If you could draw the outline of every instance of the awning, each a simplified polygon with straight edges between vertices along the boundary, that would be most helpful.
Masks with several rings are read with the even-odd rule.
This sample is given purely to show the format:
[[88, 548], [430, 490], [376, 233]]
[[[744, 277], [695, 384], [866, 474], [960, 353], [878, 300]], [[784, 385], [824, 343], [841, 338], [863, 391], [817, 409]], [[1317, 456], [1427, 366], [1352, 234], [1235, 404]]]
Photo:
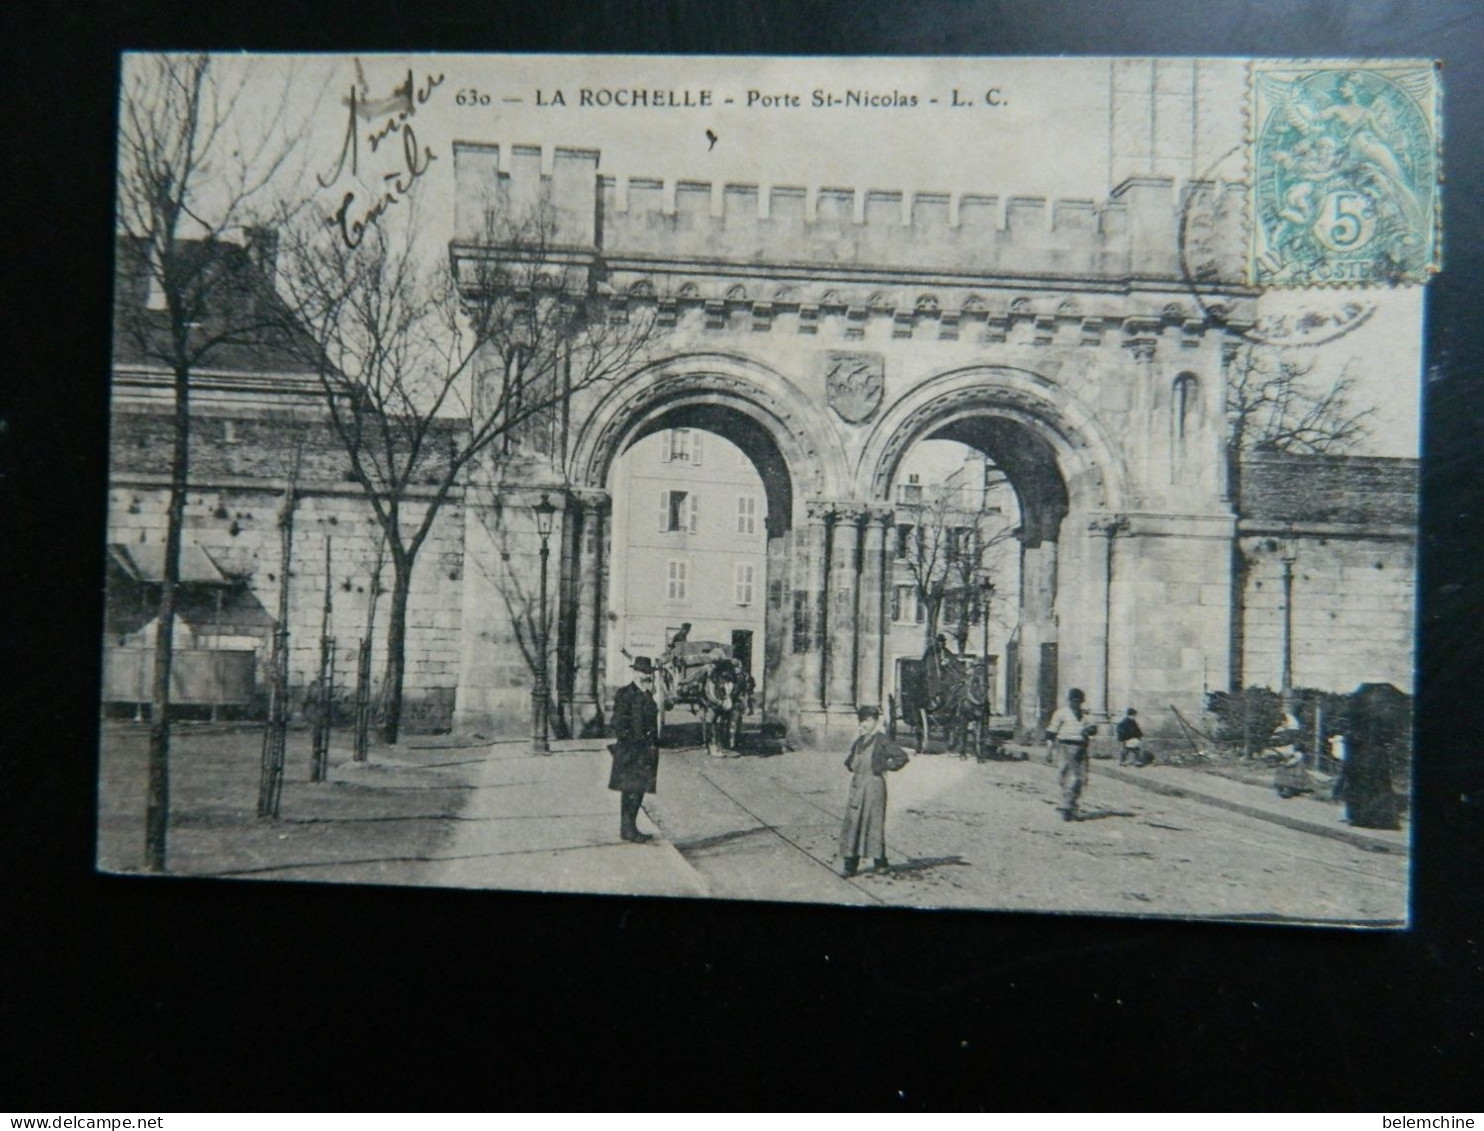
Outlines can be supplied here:
[[[164, 579], [164, 545], [148, 543], [142, 544], [113, 543], [109, 545], [109, 557], [131, 580], [146, 584], [161, 584]], [[196, 545], [185, 545], [181, 549], [179, 581], [185, 583], [230, 586], [234, 581], [223, 572], [206, 552]]]

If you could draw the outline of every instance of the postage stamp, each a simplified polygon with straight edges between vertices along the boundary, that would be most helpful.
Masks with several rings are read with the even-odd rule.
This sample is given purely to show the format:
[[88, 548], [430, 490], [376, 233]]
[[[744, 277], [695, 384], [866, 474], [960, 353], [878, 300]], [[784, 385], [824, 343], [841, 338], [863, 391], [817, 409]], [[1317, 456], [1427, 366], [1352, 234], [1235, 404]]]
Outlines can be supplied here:
[[1408, 64], [1326, 63], [1253, 61], [1249, 127], [1252, 146], [1250, 282], [1260, 286], [1292, 286], [1420, 283], [1438, 268], [1437, 212], [1438, 128], [1436, 67], [1424, 61]]

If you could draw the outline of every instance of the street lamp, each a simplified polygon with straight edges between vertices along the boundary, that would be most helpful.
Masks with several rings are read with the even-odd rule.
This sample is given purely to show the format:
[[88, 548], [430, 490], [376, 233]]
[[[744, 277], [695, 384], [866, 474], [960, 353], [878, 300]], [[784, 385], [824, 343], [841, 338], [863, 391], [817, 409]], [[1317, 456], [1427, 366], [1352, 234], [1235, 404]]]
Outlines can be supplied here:
[[1283, 586], [1283, 619], [1281, 683], [1285, 704], [1290, 697], [1293, 685], [1292, 673], [1293, 647], [1292, 639], [1293, 629], [1293, 597], [1294, 575], [1293, 569], [1296, 558], [1297, 546], [1292, 524], [1288, 523], [1285, 527], [1279, 546]]
[[538, 658], [535, 684], [532, 694], [533, 726], [532, 735], [532, 753], [549, 754], [548, 729], [548, 673], [547, 662], [548, 640], [547, 617], [547, 580], [549, 553], [549, 543], [557, 507], [551, 503], [547, 494], [543, 493], [539, 502], [533, 508], [540, 541], [540, 571], [538, 640]]
[[990, 612], [992, 599], [996, 589], [990, 571], [985, 567], [976, 572], [982, 589], [981, 614], [983, 625], [981, 678], [983, 682], [983, 700], [979, 730], [979, 747], [978, 754], [982, 761], [984, 754], [984, 740], [991, 712], [991, 697], [993, 693], [990, 680], [989, 667]]

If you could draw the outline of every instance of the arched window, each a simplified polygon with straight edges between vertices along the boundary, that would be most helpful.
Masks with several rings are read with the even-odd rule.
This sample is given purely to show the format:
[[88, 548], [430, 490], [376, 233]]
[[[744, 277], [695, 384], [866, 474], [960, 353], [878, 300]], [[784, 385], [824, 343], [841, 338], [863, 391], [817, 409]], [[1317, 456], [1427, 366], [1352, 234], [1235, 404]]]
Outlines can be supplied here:
[[1196, 427], [1196, 410], [1198, 398], [1198, 380], [1193, 374], [1183, 373], [1174, 380], [1172, 401], [1174, 436], [1178, 445], [1182, 446], [1185, 439]]
[[1172, 385], [1171, 408], [1171, 481], [1175, 482], [1179, 466], [1185, 458], [1187, 441], [1198, 428], [1199, 381], [1195, 375], [1187, 372], [1176, 377]]

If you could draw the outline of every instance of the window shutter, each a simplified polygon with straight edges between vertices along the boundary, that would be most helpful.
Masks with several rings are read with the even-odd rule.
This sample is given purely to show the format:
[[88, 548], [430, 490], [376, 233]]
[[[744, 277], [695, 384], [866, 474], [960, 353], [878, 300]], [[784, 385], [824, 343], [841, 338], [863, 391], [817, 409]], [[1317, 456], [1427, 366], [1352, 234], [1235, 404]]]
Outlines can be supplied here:
[[662, 533], [669, 530], [669, 504], [670, 500], [668, 491], [663, 491], [660, 493], [659, 514], [659, 529]]
[[737, 501], [737, 534], [751, 535], [756, 533], [756, 517], [757, 509], [755, 497], [747, 495], [739, 495]]
[[751, 604], [753, 600], [753, 589], [754, 575], [753, 566], [749, 564], [738, 563], [735, 569], [734, 600], [736, 604], [745, 606]]
[[689, 531], [694, 534], [698, 528], [698, 494], [692, 493], [689, 498]]
[[672, 431], [666, 430], [661, 435], [661, 440], [660, 463], [669, 463], [672, 459]]
[[702, 438], [703, 433], [699, 430], [692, 430], [690, 433], [690, 462], [697, 467], [701, 464]]

